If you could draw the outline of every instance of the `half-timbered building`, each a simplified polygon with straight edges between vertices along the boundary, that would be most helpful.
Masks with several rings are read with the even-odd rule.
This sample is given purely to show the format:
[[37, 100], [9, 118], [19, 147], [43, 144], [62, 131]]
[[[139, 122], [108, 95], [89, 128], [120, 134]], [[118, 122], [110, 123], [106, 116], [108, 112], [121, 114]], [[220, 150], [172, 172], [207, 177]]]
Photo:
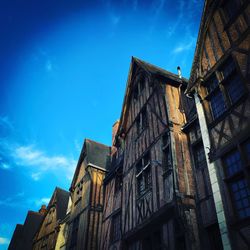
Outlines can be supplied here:
[[11, 250], [31, 250], [32, 248], [33, 243], [33, 239], [37, 231], [38, 230], [46, 212], [46, 206], [42, 205], [41, 209], [37, 212], [33, 211], [28, 211], [25, 221], [23, 225], [19, 224], [17, 224], [10, 242], [8, 249]]
[[103, 207], [103, 180], [109, 167], [110, 159], [110, 147], [85, 138], [84, 143], [70, 188], [70, 194], [72, 202], [70, 214], [67, 220], [68, 233], [67, 240], [67, 249], [77, 249], [81, 250], [86, 249], [99, 249]]
[[195, 98], [198, 116], [201, 129], [201, 136], [206, 157], [206, 163], [208, 167], [208, 173], [211, 183], [211, 191], [215, 204], [215, 210], [224, 249], [249, 249], [250, 243], [250, 174], [249, 170], [250, 158], [250, 100], [249, 96], [250, 84], [250, 31], [249, 27], [250, 21], [250, 4], [248, 0], [207, 0], [205, 3], [201, 23], [187, 94]]
[[66, 191], [57, 187], [56, 186], [55, 190], [47, 207], [47, 211], [46, 212], [43, 220], [38, 231], [37, 232], [34, 238], [33, 245], [33, 250], [48, 249], [55, 249], [57, 239], [59, 230], [59, 224], [61, 220], [65, 217], [67, 209], [69, 197], [69, 192]]
[[102, 249], [197, 249], [199, 245], [196, 220], [194, 192], [194, 183], [188, 146], [187, 136], [182, 130], [186, 120], [183, 108], [182, 96], [187, 99], [183, 94], [187, 81], [179, 76], [171, 73], [147, 63], [136, 58], [132, 58], [121, 116], [114, 141], [114, 145], [117, 149], [112, 156], [111, 170], [105, 180], [105, 201], [104, 208], [105, 214], [103, 222]]

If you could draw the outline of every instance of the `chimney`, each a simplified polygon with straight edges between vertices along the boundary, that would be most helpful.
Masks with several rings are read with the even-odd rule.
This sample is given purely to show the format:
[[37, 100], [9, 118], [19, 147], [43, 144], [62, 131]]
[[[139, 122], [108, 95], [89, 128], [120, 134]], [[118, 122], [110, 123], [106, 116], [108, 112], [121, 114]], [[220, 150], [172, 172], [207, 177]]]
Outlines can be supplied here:
[[182, 77], [181, 73], [181, 69], [179, 65], [177, 68], [179, 78], [181, 79]]
[[39, 213], [43, 215], [47, 212], [46, 205], [42, 205], [40, 209], [39, 208]]
[[118, 129], [119, 125], [119, 120], [117, 120], [112, 127], [112, 143], [111, 154], [113, 155], [116, 151], [116, 147], [114, 147], [114, 144], [113, 146], [115, 139]]

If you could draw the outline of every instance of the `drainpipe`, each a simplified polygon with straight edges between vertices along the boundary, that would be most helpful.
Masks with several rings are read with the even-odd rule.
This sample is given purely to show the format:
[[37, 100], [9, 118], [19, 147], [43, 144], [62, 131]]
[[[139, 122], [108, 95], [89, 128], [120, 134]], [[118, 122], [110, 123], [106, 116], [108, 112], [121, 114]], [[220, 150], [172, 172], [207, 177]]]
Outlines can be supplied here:
[[205, 152], [208, 169], [210, 181], [211, 183], [213, 196], [215, 204], [217, 219], [218, 220], [221, 237], [224, 250], [230, 250], [232, 249], [231, 244], [229, 238], [229, 234], [227, 225], [225, 217], [225, 212], [222, 200], [220, 188], [216, 172], [216, 167], [214, 162], [210, 163], [208, 156], [211, 146], [208, 129], [207, 126], [204, 112], [202, 104], [198, 95], [196, 91], [194, 95], [199, 122], [200, 123], [201, 135]]

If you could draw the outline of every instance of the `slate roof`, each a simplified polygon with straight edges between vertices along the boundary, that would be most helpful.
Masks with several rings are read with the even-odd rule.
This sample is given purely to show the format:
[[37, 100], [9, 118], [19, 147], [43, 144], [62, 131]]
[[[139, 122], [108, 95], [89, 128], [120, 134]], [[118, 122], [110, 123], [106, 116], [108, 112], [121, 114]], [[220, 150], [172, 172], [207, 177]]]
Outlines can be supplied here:
[[48, 206], [48, 211], [49, 209], [49, 207], [56, 203], [57, 219], [56, 217], [57, 222], [58, 220], [62, 220], [66, 215], [68, 203], [70, 193], [69, 192], [58, 187], [56, 187], [53, 194]]
[[176, 82], [183, 83], [188, 83], [188, 79], [184, 78], [185, 77], [179, 78], [179, 76], [178, 75], [170, 72], [157, 66], [151, 64], [135, 57], [132, 57], [132, 59], [131, 64], [135, 63], [140, 66], [146, 71], [150, 73], [150, 74], [159, 75], [165, 78], [167, 78]]
[[191, 70], [190, 77], [186, 91], [186, 93], [188, 93], [192, 92], [192, 87], [194, 86], [197, 75], [196, 72], [199, 65], [201, 54], [204, 42], [205, 42], [205, 37], [207, 29], [206, 28], [207, 23], [209, 22], [212, 16], [214, 10], [219, 1], [217, 1], [205, 0], [203, 9], [201, 21], [198, 36], [195, 51], [194, 57]]
[[78, 162], [71, 185], [72, 189], [74, 185], [78, 175], [83, 160], [85, 159], [88, 166], [89, 165], [93, 165], [101, 168], [105, 170], [109, 170], [110, 164], [110, 147], [101, 143], [88, 139], [85, 139], [84, 142], [80, 156]]
[[130, 98], [130, 94], [132, 91], [132, 80], [134, 76], [134, 72], [136, 67], [140, 67], [150, 74], [155, 76], [159, 76], [164, 78], [168, 80], [168, 83], [181, 84], [185, 87], [188, 83], [188, 79], [184, 78], [185, 77], [180, 78], [177, 74], [172, 73], [157, 66], [151, 64], [135, 57], [132, 57], [132, 59], [130, 65], [129, 73], [125, 92], [125, 96], [123, 101], [122, 110], [120, 118], [120, 122], [118, 130], [118, 135], [121, 130], [123, 126], [125, 113], [127, 112], [127, 108]]
[[44, 217], [45, 216], [37, 212], [32, 211], [28, 211], [25, 221], [23, 225], [19, 224], [17, 224], [14, 232], [8, 249], [11, 250], [19, 250], [23, 249], [27, 250], [32, 249], [33, 238], [38, 230]]

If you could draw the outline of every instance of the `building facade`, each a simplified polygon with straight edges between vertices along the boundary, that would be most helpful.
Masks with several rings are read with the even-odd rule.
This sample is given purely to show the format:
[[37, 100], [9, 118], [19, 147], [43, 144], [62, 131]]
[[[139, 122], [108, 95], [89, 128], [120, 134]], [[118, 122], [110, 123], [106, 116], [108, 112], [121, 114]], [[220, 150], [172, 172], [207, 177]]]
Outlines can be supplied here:
[[46, 206], [42, 206], [39, 212], [29, 211], [28, 212], [25, 221], [23, 225], [19, 224], [17, 224], [10, 243], [8, 249], [11, 250], [24, 250], [22, 249], [30, 250], [32, 249], [33, 241], [34, 238], [37, 231], [38, 230], [46, 212]]
[[[152, 249], [187, 250], [249, 249], [250, 243], [250, 125], [250, 61], [249, 57], [250, 37], [249, 27], [250, 17], [250, 5], [248, 0], [205, 0], [203, 12], [194, 59], [189, 80], [176, 75], [133, 57], [131, 62], [122, 110], [120, 118], [113, 126], [111, 147], [86, 139], [84, 143], [70, 188], [70, 198], [61, 203], [58, 202], [60, 192], [56, 189], [42, 223], [35, 236], [33, 249], [109, 249], [148, 250]], [[18, 225], [15, 232], [12, 242], [20, 242], [22, 227]]]
[[187, 93], [195, 99], [199, 122], [201, 127], [201, 136], [203, 143], [203, 149], [206, 153], [206, 163], [208, 167], [208, 173], [211, 183], [211, 191], [215, 204], [215, 210], [224, 249], [249, 249], [250, 241], [250, 182], [249, 178], [250, 148], [250, 124], [249, 120], [250, 114], [249, 83], [250, 77], [250, 60], [249, 55], [250, 37], [249, 28], [250, 6], [249, 1], [237, 0], [217, 1], [205, 1], [204, 9], [192, 68]]
[[176, 75], [135, 58], [132, 59], [120, 121], [115, 124], [114, 133], [117, 130], [113, 145], [116, 149], [112, 156], [111, 170], [105, 179], [105, 193], [103, 227], [101, 245], [103, 249], [199, 249], [199, 243], [195, 209], [195, 191], [187, 135], [182, 131], [186, 118], [183, 108], [182, 98], [186, 98], [184, 92], [187, 81]]
[[33, 243], [33, 248], [31, 248], [35, 250], [46, 249], [55, 249], [56, 244], [59, 231], [60, 230], [59, 225], [60, 221], [65, 217], [67, 209], [69, 198], [69, 192], [66, 191], [57, 187], [56, 187], [54, 192], [48, 205], [47, 210], [39, 228], [34, 238]]
[[70, 193], [72, 204], [65, 227], [67, 228], [67, 237], [66, 249], [100, 249], [100, 238], [102, 219], [104, 197], [103, 196], [103, 180], [109, 168], [110, 158], [110, 147], [93, 141], [88, 139], [85, 139], [84, 143], [70, 188]]

